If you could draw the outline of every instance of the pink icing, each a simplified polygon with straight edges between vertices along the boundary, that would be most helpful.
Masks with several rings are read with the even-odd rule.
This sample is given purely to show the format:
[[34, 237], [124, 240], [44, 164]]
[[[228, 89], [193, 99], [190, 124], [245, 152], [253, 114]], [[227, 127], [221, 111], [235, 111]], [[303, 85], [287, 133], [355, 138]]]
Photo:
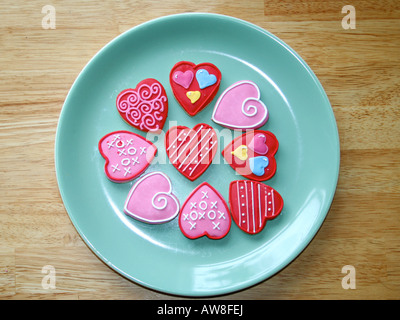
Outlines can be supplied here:
[[260, 91], [256, 84], [250, 81], [240, 81], [235, 83], [226, 89], [219, 98], [214, 109], [212, 120], [221, 125], [233, 129], [255, 129], [260, 127], [265, 124], [268, 119], [268, 111], [266, 106], [260, 99]]
[[173, 81], [186, 89], [188, 89], [193, 79], [194, 75], [192, 71], [188, 70], [184, 72], [180, 71], [176, 71], [173, 75]]
[[147, 168], [154, 157], [157, 149], [151, 142], [136, 134], [126, 131], [117, 131], [108, 134], [101, 139], [99, 143], [99, 151], [106, 160], [105, 169], [105, 173], [109, 179], [115, 182], [126, 182], [135, 178]]
[[195, 239], [205, 235], [212, 239], [219, 239], [224, 237], [229, 232], [231, 224], [231, 219], [228, 207], [225, 201], [219, 193], [210, 185], [206, 182], [204, 182], [197, 187], [187, 199], [182, 208], [179, 218], [179, 224], [182, 231], [188, 238]]
[[157, 224], [167, 222], [175, 218], [179, 212], [180, 205], [178, 200], [172, 192], [172, 187], [170, 179], [166, 175], [161, 172], [152, 172], [140, 178], [132, 187], [125, 202], [124, 211], [126, 214], [138, 220], [152, 224]]
[[255, 152], [262, 155], [266, 154], [268, 151], [268, 147], [266, 143], [266, 136], [262, 134], [259, 134], [255, 135], [249, 144], [248, 147]]

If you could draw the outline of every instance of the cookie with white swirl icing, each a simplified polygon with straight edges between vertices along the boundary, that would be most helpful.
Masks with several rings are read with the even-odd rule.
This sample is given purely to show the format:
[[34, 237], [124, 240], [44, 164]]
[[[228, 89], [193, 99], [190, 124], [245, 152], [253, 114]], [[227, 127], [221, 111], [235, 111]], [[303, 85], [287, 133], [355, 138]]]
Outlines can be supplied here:
[[165, 123], [168, 113], [168, 99], [164, 88], [160, 82], [155, 79], [149, 78], [141, 81], [138, 84], [135, 89], [126, 89], [119, 93], [116, 100], [117, 109], [124, 120], [135, 128], [145, 132], [160, 133]]
[[132, 187], [127, 197], [124, 207], [125, 214], [137, 220], [151, 224], [158, 224], [165, 223], [174, 219], [179, 214], [180, 206], [178, 199], [173, 193], [171, 181], [163, 172], [151, 172], [141, 177]]
[[212, 116], [213, 121], [225, 127], [232, 129], [246, 130], [249, 129], [256, 129], [264, 125], [267, 121], [269, 117], [269, 113], [267, 107], [260, 99], [260, 91], [258, 87], [254, 82], [248, 80], [244, 80], [235, 83], [226, 89], [219, 98], [215, 106]]

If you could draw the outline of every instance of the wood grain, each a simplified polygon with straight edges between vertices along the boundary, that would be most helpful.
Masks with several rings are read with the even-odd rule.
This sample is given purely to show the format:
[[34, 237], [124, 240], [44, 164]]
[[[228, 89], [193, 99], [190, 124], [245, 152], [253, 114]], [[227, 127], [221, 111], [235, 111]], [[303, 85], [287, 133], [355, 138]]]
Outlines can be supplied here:
[[[59, 194], [54, 169], [54, 142], [59, 114], [68, 91], [77, 75], [95, 53], [120, 33], [145, 21], [165, 15], [183, 12], [211, 12], [233, 16], [256, 24], [277, 35], [302, 56], [319, 78], [329, 97], [337, 121], [341, 146], [341, 169], [336, 195], [324, 224], [308, 247], [289, 265], [275, 276], [251, 288], [222, 297], [229, 299], [400, 299], [400, 121], [400, 4], [395, 0], [314, 1], [297, 0], [195, 1], [168, 0], [161, 2], [136, 1], [108, 2], [74, 1], [51, 1], [57, 13], [56, 30], [45, 30], [41, 28], [43, 2], [3, 1], [0, 25], [0, 220], [0, 299], [181, 299], [144, 288], [122, 277], [100, 261], [85, 245], [70, 222]], [[356, 29], [343, 30], [341, 7], [349, 3], [356, 8]], [[341, 285], [343, 275], [340, 271], [345, 264], [356, 267], [356, 289], [344, 290]], [[56, 289], [42, 289], [42, 267], [53, 264], [57, 272]]]

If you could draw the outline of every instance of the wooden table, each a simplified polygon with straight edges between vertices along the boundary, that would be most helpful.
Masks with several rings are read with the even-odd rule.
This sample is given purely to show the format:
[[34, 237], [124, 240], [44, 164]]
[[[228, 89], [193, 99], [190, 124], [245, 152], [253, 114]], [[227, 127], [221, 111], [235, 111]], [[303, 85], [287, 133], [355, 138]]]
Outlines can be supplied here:
[[[73, 226], [63, 205], [58, 189], [54, 167], [54, 144], [58, 118], [68, 91], [80, 71], [94, 54], [116, 36], [134, 26], [160, 16], [184, 12], [211, 12], [234, 16], [259, 25], [282, 39], [304, 58], [320, 80], [331, 102], [338, 126], [341, 146], [341, 169], [336, 195], [323, 226], [310, 244], [296, 260], [270, 279], [246, 290], [222, 297], [230, 299], [400, 299], [400, 36], [400, 2], [396, 0], [371, 1], [355, 0], [349, 2], [332, 0], [320, 1], [281, 0], [209, 1], [187, 1], [167, 0], [160, 2], [137, 1], [125, 2], [73, 1], [52, 1], [56, 14], [55, 29], [44, 29], [41, 23], [47, 12], [42, 13], [43, 1], [3, 1], [0, 26], [0, 222], [0, 299], [178, 299], [142, 287], [122, 277], [100, 261], [84, 243]], [[54, 266], [56, 273], [56, 288], [42, 287], [42, 268], [48, 265]], [[349, 12], [342, 13], [342, 7], [350, 3], [356, 12], [356, 29], [343, 29], [342, 20]], [[356, 289], [344, 289], [342, 268], [347, 265], [354, 266]], [[345, 26], [352, 20], [344, 19]]]

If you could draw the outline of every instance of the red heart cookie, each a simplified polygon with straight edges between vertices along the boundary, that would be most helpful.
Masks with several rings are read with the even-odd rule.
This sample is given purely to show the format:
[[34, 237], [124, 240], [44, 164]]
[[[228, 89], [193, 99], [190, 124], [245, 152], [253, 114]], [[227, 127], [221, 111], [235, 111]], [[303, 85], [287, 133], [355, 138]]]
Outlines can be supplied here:
[[111, 181], [119, 183], [127, 182], [133, 179], [143, 172], [147, 168], [157, 152], [157, 149], [155, 145], [146, 139], [137, 134], [126, 131], [115, 131], [104, 136], [99, 142], [98, 147], [101, 154], [105, 159], [105, 172], [107, 176]]
[[238, 180], [230, 182], [229, 197], [229, 202], [233, 218], [238, 227], [247, 233], [251, 234], [255, 234], [259, 232], [264, 228], [267, 221], [273, 219], [281, 213], [283, 206], [283, 200], [280, 194], [272, 188], [260, 182], [245, 180]]
[[216, 133], [212, 127], [205, 123], [201, 123], [196, 125], [193, 129], [183, 126], [176, 126], [169, 129], [165, 137], [165, 145], [167, 154], [171, 162], [178, 171], [191, 181], [193, 181], [206, 171], [213, 159], [217, 150], [218, 141]]
[[236, 138], [222, 151], [222, 155], [232, 168], [244, 177], [258, 181], [264, 181], [269, 179], [276, 173], [276, 164], [275, 155], [278, 149], [279, 145], [277, 138], [271, 132], [262, 130], [252, 130]]
[[220, 85], [221, 77], [221, 72], [216, 66], [210, 63], [201, 63], [197, 65], [191, 62], [186, 61], [182, 61], [175, 64], [170, 73], [170, 82], [173, 93], [176, 99], [179, 103], [190, 116], [193, 116], [206, 107], [213, 99], [217, 93]]
[[168, 101], [166, 93], [161, 83], [154, 79], [145, 79], [138, 83], [135, 89], [125, 89], [117, 96], [116, 103], [118, 111], [124, 120], [134, 127], [142, 131], [147, 132], [159, 133], [163, 127], [167, 117], [168, 111]]
[[220, 239], [226, 236], [230, 229], [231, 223], [230, 213], [227, 205], [225, 201], [218, 191], [206, 182], [202, 182], [191, 194], [186, 200], [182, 207], [179, 217], [179, 225], [182, 232], [185, 236], [191, 239], [196, 239], [205, 236], [211, 239]]

